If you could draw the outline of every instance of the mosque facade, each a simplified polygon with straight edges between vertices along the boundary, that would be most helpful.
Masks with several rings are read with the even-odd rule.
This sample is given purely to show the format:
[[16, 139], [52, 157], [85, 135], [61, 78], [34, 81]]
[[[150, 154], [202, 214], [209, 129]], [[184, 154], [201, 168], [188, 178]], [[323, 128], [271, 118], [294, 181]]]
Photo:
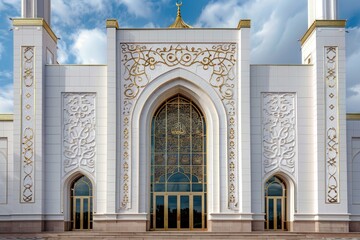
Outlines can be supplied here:
[[250, 63], [251, 20], [240, 20], [237, 27], [221, 29], [193, 28], [182, 20], [179, 3], [176, 20], [169, 28], [151, 29], [136, 29], [120, 28], [116, 19], [107, 19], [107, 65], [70, 65], [57, 63], [57, 38], [51, 27], [50, 0], [22, 0], [22, 18], [13, 19], [14, 52], [14, 114], [0, 116], [0, 232], [11, 232], [87, 230], [132, 232], [197, 230], [213, 232], [287, 231], [300, 232], [347, 232], [360, 230], [360, 114], [346, 114], [345, 21], [337, 19], [337, 0], [308, 0], [308, 29], [301, 40], [301, 65], [258, 65]]

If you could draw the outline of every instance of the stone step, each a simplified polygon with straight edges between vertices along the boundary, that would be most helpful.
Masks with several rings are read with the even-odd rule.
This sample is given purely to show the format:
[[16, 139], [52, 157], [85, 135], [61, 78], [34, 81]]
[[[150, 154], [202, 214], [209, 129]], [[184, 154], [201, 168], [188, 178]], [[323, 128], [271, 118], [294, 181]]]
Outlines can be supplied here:
[[238, 239], [264, 239], [268, 240], [272, 239], [276, 240], [291, 239], [325, 239], [329, 240], [334, 239], [334, 240], [351, 239], [351, 240], [360, 239], [360, 233], [304, 233], [282, 232], [262, 232], [240, 233], [224, 233], [202, 232], [190, 232], [186, 231], [182, 232], [174, 231], [158, 232], [160, 231], [152, 232], [131, 233], [111, 232], [79, 231], [71, 231], [73, 232], [53, 233], [44, 233], [22, 234], [0, 234], [0, 240], [16, 240], [18, 239], [35, 240], [96, 240], [100, 239], [109, 240], [115, 239], [122, 240], [148, 240], [153, 239], [170, 240], [174, 239], [189, 240], [204, 239], [215, 240]]

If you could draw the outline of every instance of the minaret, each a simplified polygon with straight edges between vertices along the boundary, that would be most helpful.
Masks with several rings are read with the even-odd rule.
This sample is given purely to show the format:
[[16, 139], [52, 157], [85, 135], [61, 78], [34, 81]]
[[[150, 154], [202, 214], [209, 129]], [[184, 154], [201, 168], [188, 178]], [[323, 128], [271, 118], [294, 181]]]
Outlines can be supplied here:
[[335, 20], [338, 18], [337, 13], [337, 0], [308, 0], [308, 28], [312, 25], [315, 20]]
[[50, 8], [51, 4], [51, 0], [22, 0], [22, 18], [43, 18], [47, 23], [49, 26], [51, 23], [51, 10]]
[[[309, 196], [302, 196], [315, 204], [310, 207], [299, 203], [294, 221], [300, 220], [295, 231], [301, 228], [301, 221], [307, 218], [307, 214], [312, 212], [316, 231], [332, 231], [347, 232], [349, 226], [347, 177], [346, 138], [346, 101], [345, 32], [346, 20], [337, 20], [337, 0], [308, 0], [308, 29], [301, 40], [302, 56], [302, 64], [309, 64], [312, 88], [309, 92], [313, 102], [312, 109], [309, 113], [313, 116], [313, 150], [310, 159], [312, 165], [309, 169], [309, 180], [312, 184], [309, 188]], [[312, 220], [308, 219], [307, 228]]]
[[[12, 186], [10, 194], [12, 214], [17, 216], [16, 221], [17, 221], [18, 231], [22, 232], [31, 230], [38, 232], [46, 230], [46, 223], [44, 226], [45, 206], [46, 176], [45, 172], [47, 172], [45, 161], [45, 135], [46, 87], [46, 64], [56, 64], [57, 38], [49, 26], [50, 22], [50, 0], [22, 0], [22, 17], [12, 19], [14, 44], [13, 43], [14, 65], [14, 139], [14, 162], [12, 167], [15, 178], [10, 181]], [[28, 226], [28, 219], [31, 219], [31, 227]]]

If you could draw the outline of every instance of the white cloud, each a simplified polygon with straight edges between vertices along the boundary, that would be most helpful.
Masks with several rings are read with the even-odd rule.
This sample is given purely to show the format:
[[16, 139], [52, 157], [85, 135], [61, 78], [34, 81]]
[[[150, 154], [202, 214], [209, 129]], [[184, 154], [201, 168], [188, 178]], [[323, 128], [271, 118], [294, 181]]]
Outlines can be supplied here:
[[3, 79], [12, 80], [12, 73], [9, 71], [0, 71], [0, 79]]
[[72, 48], [73, 54], [76, 58], [76, 62], [80, 64], [85, 64], [83, 63], [92, 64], [102, 64], [106, 63], [106, 47], [107, 41], [106, 34], [99, 29], [94, 28], [90, 30], [86, 29], [82, 29], [77, 32], [74, 36], [74, 43], [71, 48]]
[[127, 8], [130, 14], [132, 14], [136, 16], [137, 17], [149, 18], [152, 16], [152, 12], [153, 4], [151, 1], [141, 0], [118, 0], [119, 3], [124, 4]]
[[4, 11], [5, 10], [9, 7], [15, 8], [18, 11], [20, 11], [21, 4], [21, 0], [0, 0], [0, 11]]
[[64, 0], [52, 0], [52, 11], [53, 15], [52, 16], [53, 22], [59, 25], [73, 25], [83, 21], [82, 16], [88, 14], [92, 14], [98, 18], [100, 14], [105, 14], [110, 7], [113, 1], [103, 0], [78, 0], [74, 1]]
[[350, 113], [359, 113], [360, 111], [359, 102], [360, 104], [360, 84], [350, 88], [349, 90], [353, 92], [353, 93], [351, 96], [347, 97], [347, 112]]
[[150, 22], [146, 24], [142, 27], [145, 28], [160, 28], [160, 26], [152, 22]]
[[4, 85], [0, 84], [0, 113], [13, 113], [13, 86], [12, 84]]
[[254, 1], [228, 0], [229, 1], [221, 0], [223, 1], [211, 2], [203, 9], [196, 25], [207, 27], [236, 27], [240, 19], [250, 18], [252, 22], [251, 32], [251, 45], [252, 43], [251, 60], [252, 63], [300, 63], [300, 45], [298, 40], [305, 32], [307, 27], [306, 8], [306, 2], [302, 1], [274, 0], [258, 0]]
[[360, 44], [359, 46], [360, 38], [360, 27], [352, 28], [348, 29], [347, 40], [346, 45], [347, 43], [347, 75], [346, 73], [347, 81], [347, 112], [360, 112], [360, 70], [359, 66], [360, 60]]
[[67, 45], [65, 41], [58, 41], [57, 59], [57, 62], [60, 64], [65, 64], [69, 58], [69, 51]]
[[0, 41], [0, 60], [2, 58], [2, 54], [4, 51], [4, 47], [2, 43]]

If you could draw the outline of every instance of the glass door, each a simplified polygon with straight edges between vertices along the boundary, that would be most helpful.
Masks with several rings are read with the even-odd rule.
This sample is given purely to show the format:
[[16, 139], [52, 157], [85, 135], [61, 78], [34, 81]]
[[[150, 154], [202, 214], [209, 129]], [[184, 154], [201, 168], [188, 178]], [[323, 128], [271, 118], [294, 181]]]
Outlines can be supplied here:
[[85, 230], [92, 229], [93, 207], [92, 185], [90, 180], [86, 176], [82, 176], [75, 180], [72, 185], [71, 192], [71, 222], [73, 230]]
[[265, 229], [270, 230], [287, 230], [286, 221], [286, 184], [281, 178], [274, 176], [267, 181], [265, 187]]
[[285, 230], [285, 224], [284, 220], [286, 218], [284, 217], [285, 213], [284, 204], [283, 205], [284, 198], [280, 197], [267, 197], [266, 207], [267, 211], [266, 215], [267, 215], [266, 229], [271, 230]]
[[206, 219], [205, 206], [204, 202], [205, 200], [203, 194], [190, 194], [186, 193], [172, 194], [158, 194], [154, 195], [153, 203], [154, 203], [153, 208], [157, 210], [154, 213], [152, 221], [155, 225], [151, 228], [158, 230], [192, 230], [197, 229], [201, 230], [206, 228]]
[[73, 220], [74, 218], [73, 225], [73, 229], [83, 230], [86, 229], [91, 229], [91, 225], [90, 221], [92, 217], [91, 210], [91, 198], [89, 197], [74, 197], [73, 206], [74, 211], [73, 212]]

